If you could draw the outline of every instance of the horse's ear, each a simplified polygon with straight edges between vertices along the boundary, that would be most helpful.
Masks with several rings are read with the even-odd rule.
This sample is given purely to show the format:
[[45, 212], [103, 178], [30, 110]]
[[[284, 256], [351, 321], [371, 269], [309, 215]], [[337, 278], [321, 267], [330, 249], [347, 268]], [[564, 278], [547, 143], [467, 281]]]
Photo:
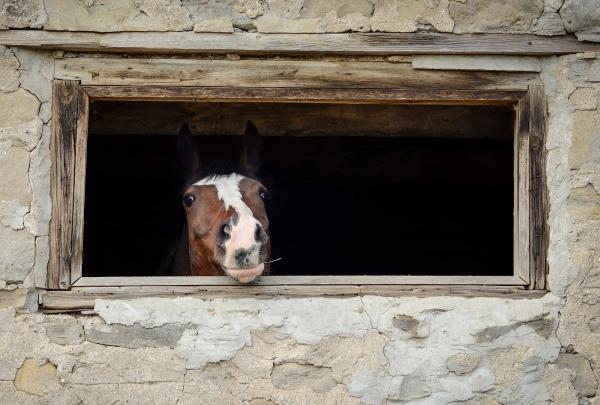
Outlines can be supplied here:
[[249, 174], [256, 175], [258, 174], [261, 168], [262, 140], [255, 126], [251, 121], [247, 121], [245, 132], [243, 136], [243, 146], [242, 159], [241, 163], [244, 168]]
[[186, 176], [190, 176], [198, 172], [200, 168], [200, 160], [198, 154], [198, 146], [195, 139], [192, 135], [187, 123], [184, 123], [179, 131], [178, 140], [178, 147], [180, 154], [181, 163]]

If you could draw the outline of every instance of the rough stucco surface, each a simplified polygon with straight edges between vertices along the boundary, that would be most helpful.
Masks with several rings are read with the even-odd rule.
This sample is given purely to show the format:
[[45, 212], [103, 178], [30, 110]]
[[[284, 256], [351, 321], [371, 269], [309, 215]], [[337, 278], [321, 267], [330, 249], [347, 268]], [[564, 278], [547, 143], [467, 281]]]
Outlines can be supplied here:
[[[541, 76], [548, 98], [547, 178], [550, 196], [549, 294], [538, 300], [511, 300], [495, 298], [315, 298], [241, 299], [147, 298], [125, 301], [97, 300], [94, 315], [68, 314], [50, 315], [39, 312], [35, 283], [43, 284], [48, 257], [50, 107], [54, 60], [50, 53], [0, 46], [0, 326], [0, 404], [190, 403], [249, 404], [448, 404], [600, 404], [600, 111], [600, 59], [593, 53], [540, 59]], [[534, 32], [541, 35], [559, 35], [566, 31], [593, 39], [599, 22], [595, 0], [554, 0], [522, 2], [355, 0], [289, 2], [253, 0], [229, 0], [209, 2], [162, 0], [118, 1], [0, 0], [0, 27], [106, 31], [127, 30], [178, 30], [213, 31], [254, 30], [268, 32], [411, 31], [433, 30], [443, 32]]]

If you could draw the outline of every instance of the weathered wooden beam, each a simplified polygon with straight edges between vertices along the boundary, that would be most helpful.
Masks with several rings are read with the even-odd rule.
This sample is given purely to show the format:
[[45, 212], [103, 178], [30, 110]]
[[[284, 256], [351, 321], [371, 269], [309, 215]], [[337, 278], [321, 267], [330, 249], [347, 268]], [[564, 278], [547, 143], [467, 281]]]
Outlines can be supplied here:
[[371, 295], [398, 297], [433, 297], [437, 296], [478, 297], [499, 297], [505, 299], [534, 299], [543, 297], [547, 292], [539, 290], [526, 290], [521, 288], [506, 286], [421, 286], [373, 285], [364, 286], [344, 285], [334, 286], [330, 285], [274, 286], [260, 286], [202, 286], [188, 287], [184, 286], [128, 287], [87, 287], [76, 289], [72, 291], [47, 291], [41, 297], [41, 302], [44, 312], [62, 312], [89, 311], [94, 309], [96, 299], [132, 299], [144, 297], [169, 297], [184, 296], [202, 299], [221, 298], [269, 298], [282, 296], [289, 297], [311, 297], [315, 296], [344, 297]]
[[549, 241], [548, 220], [549, 207], [546, 182], [546, 150], [545, 145], [546, 135], [547, 105], [543, 87], [538, 85], [532, 85], [529, 92], [530, 108], [529, 126], [530, 170], [530, 241], [531, 257], [530, 261], [531, 275], [531, 288], [540, 289], [546, 289], [547, 261], [547, 254]]
[[161, 101], [216, 102], [230, 102], [287, 103], [372, 104], [413, 104], [510, 105], [519, 99], [523, 92], [519, 90], [458, 90], [374, 89], [366, 88], [348, 89], [298, 88], [250, 88], [179, 86], [138, 86], [134, 85], [120, 86], [113, 85], [105, 86], [82, 86], [89, 96], [95, 100]]
[[[303, 285], [307, 286], [326, 285], [334, 286], [349, 285], [402, 285], [406, 286], [415, 285], [471, 285], [480, 286], [484, 285], [518, 286], [526, 284], [519, 277], [515, 276], [265, 276], [258, 279], [253, 285], [268, 286], [280, 286]], [[124, 286], [196, 286], [200, 287], [215, 286], [249, 287], [241, 285], [231, 277], [199, 276], [166, 276], [164, 277], [83, 277], [73, 284], [77, 287]]]
[[75, 162], [75, 148], [79, 110], [79, 82], [66, 80], [54, 80], [53, 85], [52, 114], [52, 131], [50, 147], [52, 165], [51, 170], [51, 184], [52, 212], [49, 237], [50, 245], [50, 254], [48, 268], [47, 287], [51, 289], [66, 289], [70, 287], [72, 253], [71, 234], [73, 228], [74, 194], [75, 183], [73, 173]]
[[275, 34], [241, 33], [232, 34], [177, 32], [132, 32], [110, 33], [74, 32], [57, 32], [37, 30], [0, 30], [0, 45], [18, 46], [49, 50], [92, 52], [115, 52], [169, 54], [211, 53], [216, 54], [236, 53], [241, 54], [289, 54], [389, 55], [454, 54], [554, 55], [593, 51], [600, 51], [600, 44], [578, 42], [574, 36], [546, 37], [524, 34], [474, 34], [466, 35], [427, 33], [353, 33], [331, 34]]
[[[512, 73], [414, 70], [406, 63], [335, 61], [259, 60], [243, 60], [235, 61], [162, 58], [158, 59], [91, 57], [57, 59], [55, 65], [55, 78], [78, 80], [84, 85], [178, 86], [183, 87], [199, 86], [210, 87], [241, 87], [254, 88], [247, 91], [247, 97], [269, 100], [270, 96], [264, 88], [287, 88], [283, 92], [299, 92], [293, 89], [304, 88], [303, 93], [311, 93], [311, 89], [354, 89], [355, 96], [363, 89], [383, 89], [387, 88], [426, 91], [436, 94], [441, 90], [468, 90], [519, 89], [526, 90], [531, 83], [539, 83], [539, 75], [535, 73]], [[154, 92], [155, 96], [167, 97], [168, 90], [163, 91], [154, 87], [147, 87], [147, 93]], [[110, 93], [111, 89], [95, 89], [95, 95], [88, 91], [92, 97], [100, 97], [99, 92]], [[179, 88], [174, 90], [176, 94], [193, 91]], [[115, 97], [126, 97], [127, 93], [118, 93]], [[319, 97], [319, 91], [315, 91], [311, 98]], [[221, 89], [224, 98], [228, 98], [225, 89]], [[213, 93], [212, 98], [219, 97]], [[306, 95], [299, 94], [300, 99]]]

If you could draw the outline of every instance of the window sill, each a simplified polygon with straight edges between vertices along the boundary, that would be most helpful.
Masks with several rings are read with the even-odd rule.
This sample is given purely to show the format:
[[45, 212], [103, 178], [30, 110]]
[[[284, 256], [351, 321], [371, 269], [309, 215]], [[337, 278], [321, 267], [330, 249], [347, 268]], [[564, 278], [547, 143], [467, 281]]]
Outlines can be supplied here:
[[[184, 297], [192, 297], [201, 299], [220, 298], [330, 297], [344, 297], [373, 295], [391, 297], [419, 297], [423, 298], [439, 296], [454, 297], [492, 297], [508, 299], [534, 299], [543, 297], [548, 291], [542, 290], [529, 290], [523, 285], [473, 284], [454, 284], [442, 283], [449, 277], [435, 277], [441, 282], [437, 284], [420, 284], [415, 281], [422, 281], [423, 277], [411, 277], [415, 283], [411, 284], [375, 284], [377, 277], [364, 277], [365, 280], [372, 279], [373, 283], [355, 284], [336, 284], [315, 282], [311, 284], [275, 284], [268, 279], [280, 279], [286, 276], [263, 277], [259, 283], [248, 285], [237, 285], [216, 279], [211, 285], [205, 284], [199, 285], [197, 281], [200, 277], [170, 277], [166, 279], [180, 279], [179, 285], [150, 284], [166, 278], [145, 277], [146, 285], [126, 285], [127, 279], [119, 285], [83, 285], [92, 282], [83, 278], [77, 281], [71, 291], [46, 291], [41, 293], [40, 301], [45, 312], [68, 312], [93, 311], [96, 299], [132, 299], [146, 297], [161, 297], [165, 298]], [[295, 279], [323, 279], [332, 277], [291, 277]], [[507, 279], [515, 277], [503, 277]], [[208, 277], [214, 279], [218, 277]]]

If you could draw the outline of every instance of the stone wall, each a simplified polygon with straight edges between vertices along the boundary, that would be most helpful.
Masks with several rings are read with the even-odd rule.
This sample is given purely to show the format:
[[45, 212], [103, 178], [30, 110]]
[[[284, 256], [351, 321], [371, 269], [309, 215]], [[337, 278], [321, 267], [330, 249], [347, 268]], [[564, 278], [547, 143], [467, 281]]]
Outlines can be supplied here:
[[[52, 53], [0, 46], [0, 334], [0, 403], [74, 404], [121, 403], [344, 404], [348, 403], [473, 404], [600, 404], [600, 115], [600, 56], [592, 53], [540, 58], [536, 61], [549, 101], [547, 178], [550, 192], [549, 294], [540, 299], [518, 300], [494, 298], [385, 298], [381, 297], [245, 299], [148, 298], [125, 301], [98, 300], [93, 314], [44, 314], [39, 311], [36, 284], [42, 284], [48, 259], [50, 102], [54, 63]], [[450, 1], [389, 0], [283, 1], [239, 0], [208, 1], [140, 0], [133, 1], [57, 0], [0, 0], [0, 28], [107, 31], [168, 30], [291, 32], [331, 32], [352, 31], [526, 32], [552, 36], [574, 31], [580, 39], [598, 39], [600, 11], [597, 0], [497, 1], [470, 0]]]
[[454, 33], [529, 33], [548, 36], [575, 33], [580, 40], [600, 41], [600, 8], [597, 0], [333, 0], [327, 1], [311, 0], [65, 0], [0, 0], [0, 28], [31, 28], [58, 31], [84, 31], [107, 32], [130, 31], [180, 31], [217, 32], [252, 31], [268, 33], [287, 33], [360, 32], [415, 32], [420, 31]]

